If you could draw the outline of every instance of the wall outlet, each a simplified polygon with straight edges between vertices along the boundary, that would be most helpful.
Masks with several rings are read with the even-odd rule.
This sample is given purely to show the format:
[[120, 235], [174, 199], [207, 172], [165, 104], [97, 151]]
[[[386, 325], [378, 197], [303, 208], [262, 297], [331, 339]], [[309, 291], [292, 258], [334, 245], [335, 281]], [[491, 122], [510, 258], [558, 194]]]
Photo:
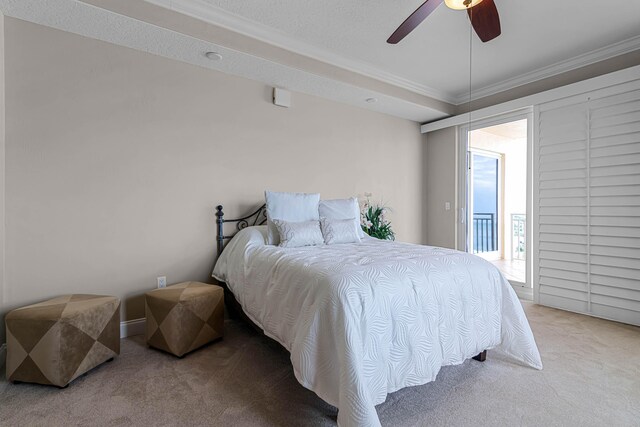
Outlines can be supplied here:
[[166, 276], [160, 276], [162, 277], [157, 277], [157, 288], [165, 288], [166, 286]]

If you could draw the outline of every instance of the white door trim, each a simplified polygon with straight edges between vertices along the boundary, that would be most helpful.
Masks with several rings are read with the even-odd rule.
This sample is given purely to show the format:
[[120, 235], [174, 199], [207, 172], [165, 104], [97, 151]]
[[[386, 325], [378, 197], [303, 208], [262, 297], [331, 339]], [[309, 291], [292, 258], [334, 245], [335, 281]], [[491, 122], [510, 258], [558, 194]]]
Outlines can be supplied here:
[[[527, 190], [531, 191], [531, 195], [527, 194], [527, 210], [530, 203], [532, 216], [537, 219], [533, 221], [527, 220], [527, 232], [532, 236], [538, 236], [540, 225], [538, 218], [540, 218], [540, 207], [538, 201], [538, 180], [532, 178], [538, 176], [538, 162], [533, 160], [538, 158], [539, 154], [538, 133], [538, 126], [540, 115], [540, 107], [536, 105], [533, 109], [533, 119], [529, 130], [531, 141], [527, 146], [527, 164], [531, 170], [531, 174], [527, 174]], [[531, 284], [533, 288], [533, 301], [536, 305], [540, 303], [540, 289], [539, 274], [534, 274], [538, 269], [538, 239], [531, 239], [527, 238], [526, 244], [527, 258], [527, 279], [531, 280]]]
[[[471, 131], [510, 122], [525, 119], [527, 120], [527, 161], [526, 242], [526, 265], [525, 269], [526, 279], [525, 287], [529, 288], [533, 287], [532, 274], [533, 270], [532, 259], [533, 251], [537, 249], [535, 243], [530, 240], [534, 236], [533, 226], [536, 221], [533, 215], [533, 192], [534, 154], [538, 151], [534, 149], [535, 140], [534, 135], [534, 113], [538, 110], [532, 106], [518, 111], [475, 121], [469, 124], [458, 126], [458, 142], [456, 149], [457, 188], [456, 207], [456, 244], [455, 249], [462, 251], [467, 251], [467, 244], [466, 229], [468, 220], [467, 181], [467, 175], [468, 163], [467, 152], [469, 148], [468, 133]], [[537, 296], [534, 288], [534, 300], [537, 301]]]

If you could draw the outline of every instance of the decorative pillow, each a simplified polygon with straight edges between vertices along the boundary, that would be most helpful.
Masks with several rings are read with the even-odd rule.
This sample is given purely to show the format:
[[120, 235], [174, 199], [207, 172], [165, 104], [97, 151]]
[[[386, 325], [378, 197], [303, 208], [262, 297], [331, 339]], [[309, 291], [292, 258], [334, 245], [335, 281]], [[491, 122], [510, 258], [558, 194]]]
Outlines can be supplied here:
[[353, 219], [360, 238], [364, 237], [365, 234], [360, 225], [360, 211], [358, 199], [354, 197], [346, 199], [323, 200], [319, 202], [319, 213], [320, 217], [325, 217], [329, 219], [337, 219], [341, 220], [348, 219]]
[[332, 244], [351, 243], [356, 243], [360, 242], [360, 237], [353, 218], [345, 219], [330, 219], [325, 217], [321, 217], [320, 222], [322, 230], [322, 234], [324, 238], [324, 242], [328, 245]]
[[290, 193], [265, 191], [266, 208], [268, 229], [267, 232], [267, 244], [272, 245], [277, 245], [280, 241], [278, 232], [273, 222], [274, 219], [278, 219], [291, 222], [314, 221], [319, 221], [319, 211], [318, 207], [320, 198], [320, 194]]
[[314, 221], [292, 222], [277, 219], [273, 219], [273, 222], [279, 234], [280, 239], [279, 246], [291, 248], [305, 246], [323, 245], [324, 241], [319, 221]]

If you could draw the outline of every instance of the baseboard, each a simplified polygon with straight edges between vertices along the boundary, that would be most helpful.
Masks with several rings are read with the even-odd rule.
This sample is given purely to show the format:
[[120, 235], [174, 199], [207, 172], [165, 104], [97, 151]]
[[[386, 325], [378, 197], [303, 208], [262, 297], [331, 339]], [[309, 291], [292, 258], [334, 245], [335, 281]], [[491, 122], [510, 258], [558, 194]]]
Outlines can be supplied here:
[[512, 287], [516, 293], [519, 299], [527, 301], [533, 301], [533, 289], [531, 288], [526, 287], [512, 284]]
[[120, 322], [120, 337], [124, 338], [136, 335], [140, 335], [145, 334], [146, 318], [137, 319], [126, 321]]
[[4, 344], [0, 345], [0, 369], [3, 370], [5, 365], [6, 359], [6, 350], [7, 346], [6, 343], [2, 343]]

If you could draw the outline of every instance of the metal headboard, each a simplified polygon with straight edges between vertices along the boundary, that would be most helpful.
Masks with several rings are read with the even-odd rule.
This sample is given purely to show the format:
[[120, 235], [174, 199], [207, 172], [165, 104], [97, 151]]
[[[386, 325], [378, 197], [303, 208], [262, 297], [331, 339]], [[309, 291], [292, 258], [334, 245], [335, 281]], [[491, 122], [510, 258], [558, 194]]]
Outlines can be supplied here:
[[[224, 219], [223, 206], [219, 204], [216, 208], [217, 237], [217, 241], [218, 257], [224, 248], [224, 241], [231, 238], [239, 231], [249, 226], [263, 225], [266, 224], [267, 219], [266, 214], [266, 204], [264, 204], [254, 212], [244, 217], [236, 219]], [[224, 223], [236, 223], [236, 229], [231, 235], [224, 235]]]

